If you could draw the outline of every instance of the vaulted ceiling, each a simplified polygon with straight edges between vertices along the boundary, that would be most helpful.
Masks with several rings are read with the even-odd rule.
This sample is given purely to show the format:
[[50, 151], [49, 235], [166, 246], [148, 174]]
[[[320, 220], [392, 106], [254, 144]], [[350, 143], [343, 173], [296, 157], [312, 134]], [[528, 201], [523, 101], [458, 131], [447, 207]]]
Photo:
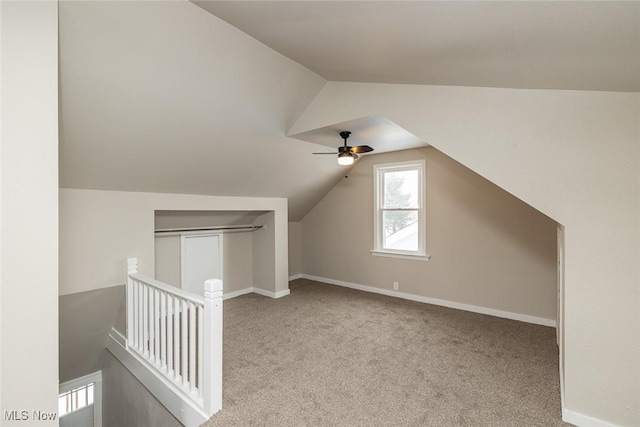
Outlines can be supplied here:
[[117, 190], [289, 198], [290, 220], [300, 220], [346, 172], [329, 156], [313, 156], [311, 152], [326, 151], [326, 147], [287, 136], [289, 130], [329, 80], [584, 90], [640, 91], [640, 10], [638, 2], [307, 2], [182, 2], [89, 2], [61, 1], [60, 8], [60, 183], [61, 187]]
[[286, 137], [287, 130], [327, 81], [189, 2], [69, 2], [60, 3], [60, 183], [61, 187], [232, 196], [288, 197], [291, 219], [300, 219], [317, 201], [315, 194], [325, 194], [335, 183], [342, 172], [334, 159], [311, 155], [321, 146]]

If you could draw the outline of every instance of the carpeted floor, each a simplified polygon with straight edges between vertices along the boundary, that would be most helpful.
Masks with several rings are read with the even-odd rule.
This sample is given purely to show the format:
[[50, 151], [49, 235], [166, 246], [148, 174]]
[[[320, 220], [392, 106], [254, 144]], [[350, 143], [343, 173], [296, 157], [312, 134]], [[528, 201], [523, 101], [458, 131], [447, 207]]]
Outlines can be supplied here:
[[553, 426], [568, 425], [561, 422], [557, 348], [555, 342], [555, 329], [409, 301], [299, 279], [291, 283], [291, 296], [275, 300], [252, 294], [225, 301], [224, 316], [224, 394], [223, 409], [203, 426]]

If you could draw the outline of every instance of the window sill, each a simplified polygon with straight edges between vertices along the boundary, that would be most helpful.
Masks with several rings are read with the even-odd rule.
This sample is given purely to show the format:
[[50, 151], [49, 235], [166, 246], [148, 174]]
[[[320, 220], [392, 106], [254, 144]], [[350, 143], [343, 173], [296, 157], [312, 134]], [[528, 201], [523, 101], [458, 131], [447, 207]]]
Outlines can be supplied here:
[[422, 255], [418, 255], [402, 253], [382, 251], [374, 250], [370, 250], [371, 254], [374, 256], [390, 257], [395, 258], [415, 260], [422, 261], [430, 261], [431, 255], [426, 254]]

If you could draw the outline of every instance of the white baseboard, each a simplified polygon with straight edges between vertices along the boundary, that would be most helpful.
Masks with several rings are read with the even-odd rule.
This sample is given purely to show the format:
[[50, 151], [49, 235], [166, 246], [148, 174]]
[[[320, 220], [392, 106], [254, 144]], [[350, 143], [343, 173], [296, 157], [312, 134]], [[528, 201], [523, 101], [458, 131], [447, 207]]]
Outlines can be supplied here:
[[207, 421], [210, 417], [197, 407], [198, 406], [187, 397], [170, 382], [154, 371], [154, 368], [150, 366], [136, 355], [124, 347], [121, 343], [125, 338], [113, 328], [106, 343], [107, 350], [115, 356], [147, 389], [159, 401], [186, 427], [196, 427]]
[[285, 291], [273, 292], [269, 291], [255, 287], [249, 287], [236, 291], [223, 294], [223, 300], [226, 300], [240, 296], [251, 293], [255, 293], [264, 296], [276, 299], [286, 296], [290, 294], [290, 289], [283, 290]]
[[242, 289], [237, 291], [225, 293], [223, 295], [223, 300], [225, 300], [233, 298], [253, 292], [253, 288], [249, 286], [249, 288]]
[[422, 296], [391, 290], [326, 278], [314, 276], [306, 274], [301, 274], [302, 278], [368, 292], [374, 293], [420, 302], [488, 315], [535, 324], [552, 327], [556, 327], [556, 320], [549, 319], [511, 312], [503, 311], [485, 307], [477, 306]]
[[617, 425], [592, 417], [576, 412], [566, 409], [562, 409], [562, 420], [580, 427], [618, 427]]
[[303, 274], [294, 274], [296, 275], [289, 276], [289, 281], [297, 280], [298, 279], [303, 278]]
[[286, 296], [290, 294], [290, 290], [288, 289], [282, 291], [276, 292], [267, 291], [259, 288], [254, 287], [252, 290], [255, 293], [264, 296], [276, 299], [279, 298]]
[[275, 297], [276, 299], [279, 298], [290, 295], [290, 289], [285, 289], [287, 290], [280, 291], [275, 293]]

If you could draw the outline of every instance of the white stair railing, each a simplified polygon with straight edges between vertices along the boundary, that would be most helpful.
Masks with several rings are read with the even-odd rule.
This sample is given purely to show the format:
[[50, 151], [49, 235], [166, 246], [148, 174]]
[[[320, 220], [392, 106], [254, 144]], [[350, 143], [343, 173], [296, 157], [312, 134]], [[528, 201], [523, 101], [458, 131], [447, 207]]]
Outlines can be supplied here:
[[204, 284], [204, 296], [196, 295], [178, 288], [138, 274], [137, 261], [134, 257], [127, 260], [127, 349], [143, 360], [148, 367], [168, 381], [181, 393], [183, 398], [189, 399], [209, 417], [222, 408], [222, 281], [218, 279], [207, 280]]

